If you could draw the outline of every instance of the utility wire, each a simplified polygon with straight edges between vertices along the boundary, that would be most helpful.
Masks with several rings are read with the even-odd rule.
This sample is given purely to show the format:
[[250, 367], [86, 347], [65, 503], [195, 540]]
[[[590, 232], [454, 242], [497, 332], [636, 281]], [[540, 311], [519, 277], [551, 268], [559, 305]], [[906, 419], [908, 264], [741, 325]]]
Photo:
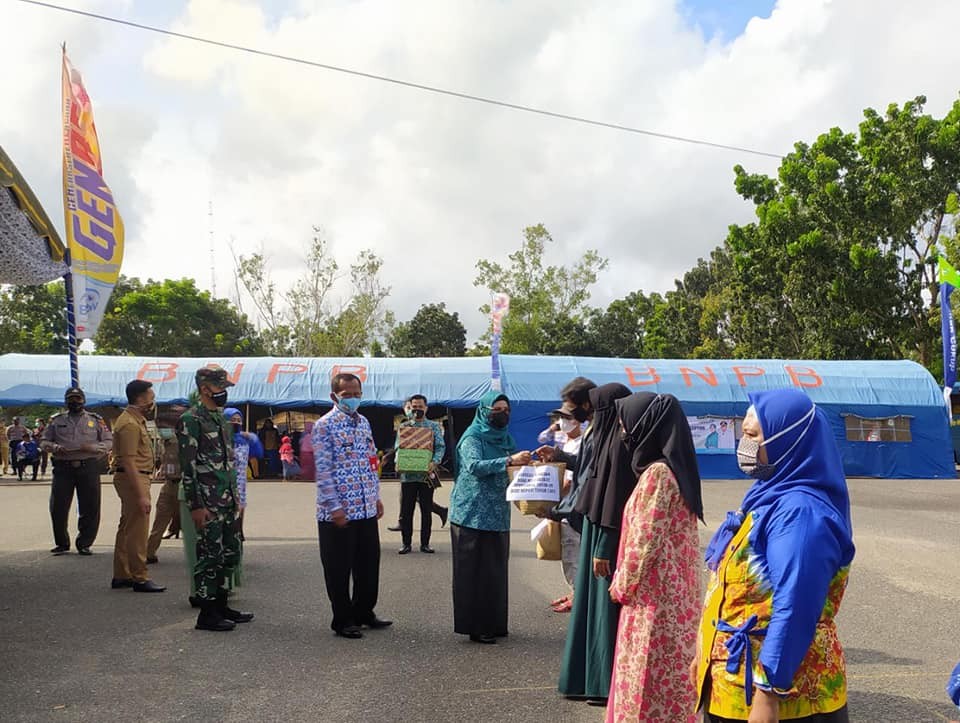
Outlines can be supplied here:
[[38, 0], [15, 0], [21, 3], [72, 14], [141, 30], [245, 53], [383, 82], [423, 91], [577, 123], [600, 127], [678, 142], [772, 158], [781, 159], [783, 155], [753, 149], [653, 131], [584, 117], [561, 113], [548, 110], [418, 83], [344, 67], [271, 52], [250, 47], [174, 31], [92, 12], [62, 6]]

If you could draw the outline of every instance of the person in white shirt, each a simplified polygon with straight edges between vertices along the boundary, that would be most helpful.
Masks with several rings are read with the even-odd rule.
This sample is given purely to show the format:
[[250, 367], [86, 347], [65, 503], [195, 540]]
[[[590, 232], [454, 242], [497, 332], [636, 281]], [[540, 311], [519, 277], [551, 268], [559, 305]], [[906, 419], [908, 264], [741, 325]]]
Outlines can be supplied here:
[[[564, 577], [570, 589], [570, 593], [555, 600], [550, 604], [554, 611], [560, 613], [572, 610], [573, 591], [577, 572], [580, 542], [580, 535], [565, 518], [561, 523], [561, 566]], [[550, 428], [556, 427], [554, 440], [562, 436], [563, 442], [556, 442], [563, 452], [575, 458], [579, 453], [582, 441], [583, 425], [574, 418], [571, 410], [562, 407], [550, 413], [556, 421]], [[568, 494], [573, 483], [574, 471], [567, 468], [561, 494], [561, 499]]]

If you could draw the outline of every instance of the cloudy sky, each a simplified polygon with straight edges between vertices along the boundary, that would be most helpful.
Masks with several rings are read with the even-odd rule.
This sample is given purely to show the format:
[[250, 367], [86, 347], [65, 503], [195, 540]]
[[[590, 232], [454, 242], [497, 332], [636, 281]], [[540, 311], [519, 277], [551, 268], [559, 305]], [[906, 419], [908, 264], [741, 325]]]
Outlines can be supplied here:
[[[5, 62], [0, 67], [0, 141], [31, 183], [53, 219], [60, 219], [59, 45], [64, 40], [94, 102], [106, 173], [127, 223], [125, 274], [142, 277], [194, 277], [202, 288], [212, 287], [208, 206], [212, 203], [217, 294], [235, 296], [229, 241], [240, 254], [265, 249], [281, 287], [295, 278], [312, 225], [323, 226], [344, 268], [359, 249], [370, 248], [383, 257], [392, 307], [403, 321], [423, 302], [443, 301], [460, 313], [473, 337], [485, 326], [477, 309], [487, 294], [471, 286], [478, 257], [504, 259], [519, 244], [523, 227], [543, 222], [557, 241], [549, 253], [558, 262], [573, 263], [585, 249], [596, 248], [612, 262], [595, 289], [593, 302], [600, 305], [636, 289], [661, 291], [723, 239], [728, 224], [750, 220], [752, 211], [732, 189], [732, 168], [737, 162], [755, 171], [775, 172], [777, 160], [560, 121], [172, 38], [7, 0], [0, 0]], [[614, 123], [778, 153], [833, 126], [854, 129], [865, 106], [881, 108], [925, 93], [930, 113], [943, 114], [958, 94], [960, 2], [953, 0], [736, 0], [428, 0], [399, 2], [359, 0], [59, 0], [63, 5], [301, 58]]]

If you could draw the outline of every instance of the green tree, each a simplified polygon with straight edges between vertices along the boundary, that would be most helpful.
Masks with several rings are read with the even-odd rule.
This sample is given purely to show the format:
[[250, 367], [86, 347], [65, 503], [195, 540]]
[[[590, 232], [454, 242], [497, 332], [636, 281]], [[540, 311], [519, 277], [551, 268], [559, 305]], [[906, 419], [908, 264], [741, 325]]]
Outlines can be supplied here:
[[64, 354], [68, 350], [64, 284], [61, 279], [44, 285], [30, 286], [9, 286], [0, 290], [0, 353]]
[[716, 325], [717, 335], [734, 356], [838, 358], [915, 358], [933, 371], [939, 363], [936, 325], [937, 289], [935, 258], [956, 230], [956, 194], [960, 184], [960, 100], [942, 120], [923, 114], [923, 96], [901, 106], [891, 105], [883, 115], [867, 108], [858, 135], [834, 128], [809, 145], [801, 142], [782, 162], [776, 179], [735, 167], [737, 192], [756, 205], [757, 222], [730, 228], [724, 249], [731, 257], [722, 279], [704, 296], [713, 302], [708, 321]]
[[263, 354], [263, 347], [255, 330], [245, 316], [227, 299], [214, 299], [209, 292], [199, 290], [192, 279], [154, 281], [143, 281], [121, 277], [113, 292], [109, 306], [95, 338], [96, 351], [103, 354], [174, 356], [253, 355]]
[[[556, 350], [578, 348], [582, 343], [583, 330], [591, 287], [609, 263], [594, 250], [588, 250], [572, 267], [544, 265], [546, 246], [554, 241], [543, 224], [524, 228], [524, 242], [520, 249], [510, 254], [506, 265], [490, 260], [479, 260], [476, 265], [478, 273], [473, 285], [486, 288], [492, 293], [506, 293], [510, 295], [510, 310], [504, 321], [501, 345], [501, 351], [506, 354], [541, 354], [564, 353]], [[551, 333], [574, 334], [569, 338], [550, 338]], [[480, 311], [489, 315], [490, 307], [485, 304]]]
[[590, 312], [587, 332], [589, 355], [603, 357], [640, 358], [648, 355], [646, 339], [648, 325], [655, 310], [663, 301], [659, 294], [646, 295], [641, 291], [635, 291], [620, 299], [614, 300], [604, 309], [594, 309]]
[[367, 352], [382, 351], [382, 340], [393, 326], [393, 315], [385, 305], [391, 289], [381, 281], [382, 259], [369, 250], [360, 251], [350, 269], [351, 292], [336, 311], [331, 311], [331, 298], [334, 286], [341, 277], [338, 264], [320, 228], [315, 226], [301, 276], [286, 294], [279, 294], [270, 272], [267, 258], [261, 253], [236, 258], [235, 271], [238, 282], [244, 287], [257, 309], [265, 345], [269, 353], [279, 355], [314, 356], [359, 356]]
[[466, 330], [457, 313], [447, 311], [443, 302], [434, 304], [423, 304], [409, 321], [398, 324], [389, 335], [388, 344], [391, 355], [397, 357], [460, 357], [466, 355]]

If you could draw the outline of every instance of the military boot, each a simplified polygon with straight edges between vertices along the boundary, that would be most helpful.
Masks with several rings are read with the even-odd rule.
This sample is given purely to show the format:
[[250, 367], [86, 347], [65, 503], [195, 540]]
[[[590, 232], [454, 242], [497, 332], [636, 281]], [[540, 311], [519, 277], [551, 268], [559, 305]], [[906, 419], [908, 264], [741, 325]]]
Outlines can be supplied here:
[[234, 622], [223, 617], [219, 610], [217, 601], [205, 600], [200, 600], [200, 607], [201, 611], [198, 616], [195, 629], [199, 630], [220, 631], [226, 631], [233, 630], [235, 626]]
[[237, 611], [229, 607], [227, 602], [228, 592], [221, 589], [217, 594], [216, 603], [217, 601], [217, 609], [220, 615], [225, 619], [234, 623], [246, 623], [254, 620], [254, 613]]

